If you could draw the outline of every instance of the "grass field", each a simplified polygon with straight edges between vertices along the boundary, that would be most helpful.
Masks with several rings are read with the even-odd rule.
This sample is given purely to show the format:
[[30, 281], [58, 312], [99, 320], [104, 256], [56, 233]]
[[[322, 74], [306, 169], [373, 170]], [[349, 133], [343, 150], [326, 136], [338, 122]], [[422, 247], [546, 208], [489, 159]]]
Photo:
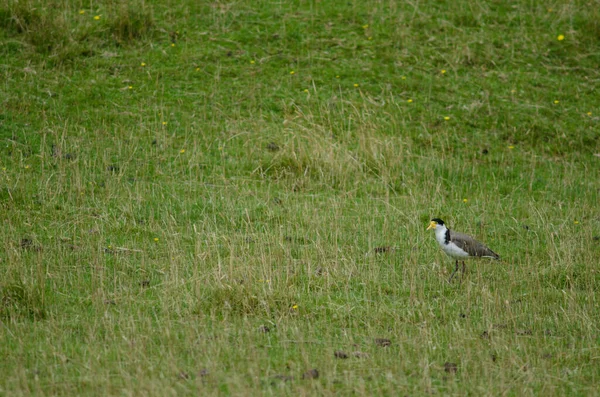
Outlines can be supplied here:
[[[275, 1], [135, 1], [0, 0], [0, 244], [0, 395], [545, 395], [597, 395], [600, 378], [600, 94], [600, 3], [596, 1]], [[431, 217], [442, 217], [451, 227], [478, 237], [503, 257], [503, 262], [470, 262], [462, 282], [447, 283], [452, 266], [426, 228]]]

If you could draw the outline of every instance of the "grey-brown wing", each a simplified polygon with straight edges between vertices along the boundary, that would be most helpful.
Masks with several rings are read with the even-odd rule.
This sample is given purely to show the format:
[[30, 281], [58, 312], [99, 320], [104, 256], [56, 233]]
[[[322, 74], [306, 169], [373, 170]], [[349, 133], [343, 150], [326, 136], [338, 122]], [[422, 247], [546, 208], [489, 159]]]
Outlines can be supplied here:
[[478, 241], [467, 235], [462, 233], [451, 231], [450, 236], [450, 240], [466, 252], [471, 256], [482, 257], [488, 257], [496, 259], [499, 259], [499, 255], [494, 252], [486, 246]]

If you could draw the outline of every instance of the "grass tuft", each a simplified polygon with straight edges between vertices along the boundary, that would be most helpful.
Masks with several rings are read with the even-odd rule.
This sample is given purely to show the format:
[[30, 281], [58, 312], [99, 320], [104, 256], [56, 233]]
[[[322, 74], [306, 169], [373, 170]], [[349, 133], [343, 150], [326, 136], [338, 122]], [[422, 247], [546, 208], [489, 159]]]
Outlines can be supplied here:
[[43, 320], [46, 316], [46, 312], [41, 295], [33, 289], [19, 282], [15, 283], [4, 282], [0, 287], [0, 318], [6, 321], [18, 321], [23, 319], [34, 320]]
[[108, 30], [111, 36], [115, 41], [117, 45], [132, 44], [136, 42], [149, 39], [153, 34], [155, 30], [155, 22], [150, 10], [142, 4], [134, 4], [128, 3], [119, 6], [114, 10], [113, 14], [108, 23]]
[[23, 2], [11, 2], [3, 4], [0, 10], [0, 29], [3, 29], [7, 35], [18, 37], [31, 46], [39, 53], [46, 54], [58, 51], [69, 43], [68, 28], [62, 13], [48, 11], [46, 8], [38, 8], [33, 1], [25, 1]]
[[[72, 3], [61, 0], [54, 0], [50, 2], [43, 2], [36, 0], [29, 0], [16, 2], [5, 0], [0, 5], [0, 28], [5, 35], [26, 44], [28, 50], [43, 56], [51, 56], [48, 60], [53, 65], [66, 65], [98, 54], [102, 49], [106, 51], [116, 46], [131, 45], [148, 40], [155, 32], [155, 23], [150, 10], [144, 3], [110, 4], [95, 10], [77, 10]], [[24, 51], [13, 41], [3, 49], [8, 52]]]

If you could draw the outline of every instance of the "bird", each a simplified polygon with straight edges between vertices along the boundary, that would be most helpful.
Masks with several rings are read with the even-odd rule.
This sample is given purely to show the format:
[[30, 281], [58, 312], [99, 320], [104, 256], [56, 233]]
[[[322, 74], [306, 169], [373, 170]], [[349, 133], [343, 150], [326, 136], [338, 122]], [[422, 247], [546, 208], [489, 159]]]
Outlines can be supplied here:
[[451, 282], [458, 270], [460, 259], [462, 262], [462, 274], [464, 274], [466, 268], [464, 259], [469, 258], [488, 258], [500, 260], [500, 256], [485, 245], [469, 235], [449, 230], [444, 221], [438, 218], [432, 218], [427, 230], [434, 229], [436, 239], [444, 252], [450, 257], [455, 260], [455, 268], [447, 282]]

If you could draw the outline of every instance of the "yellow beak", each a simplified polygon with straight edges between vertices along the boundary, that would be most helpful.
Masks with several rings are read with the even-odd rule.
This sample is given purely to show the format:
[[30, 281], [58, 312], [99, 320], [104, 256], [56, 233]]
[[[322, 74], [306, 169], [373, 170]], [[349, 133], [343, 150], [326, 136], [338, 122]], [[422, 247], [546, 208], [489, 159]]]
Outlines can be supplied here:
[[432, 221], [431, 221], [427, 229], [427, 230], [434, 229], [436, 228], [437, 224], [436, 222]]

